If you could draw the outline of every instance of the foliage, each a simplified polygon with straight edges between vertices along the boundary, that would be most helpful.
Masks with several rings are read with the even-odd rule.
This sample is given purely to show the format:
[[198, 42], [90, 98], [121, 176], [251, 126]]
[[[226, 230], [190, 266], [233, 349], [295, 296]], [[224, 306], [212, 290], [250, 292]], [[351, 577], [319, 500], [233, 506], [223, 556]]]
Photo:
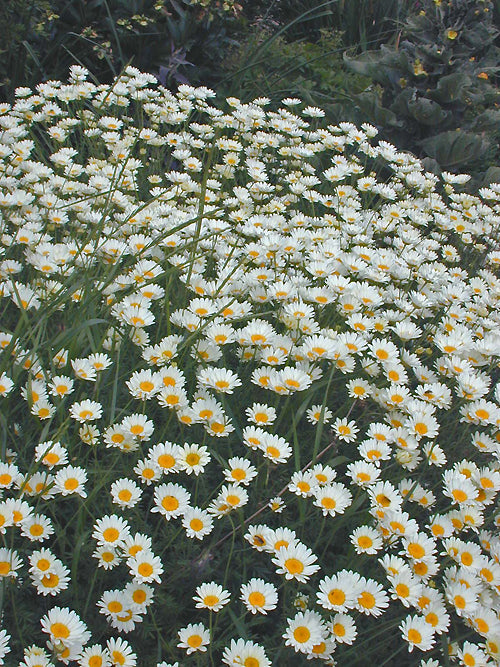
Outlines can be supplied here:
[[486, 0], [452, 0], [439, 2], [424, 0], [421, 12], [406, 20], [401, 41], [395, 46], [382, 45], [378, 51], [368, 51], [356, 57], [345, 57], [347, 66], [353, 71], [372, 78], [379, 87], [365, 92], [357, 98], [360, 108], [399, 145], [433, 159], [444, 169], [455, 171], [468, 167], [477, 169], [494, 162], [498, 155], [497, 148], [500, 131], [499, 91], [496, 85], [500, 51], [495, 42], [499, 34], [492, 21], [492, 3]]
[[0, 27], [4, 26], [3, 34], [7, 34], [6, 48], [0, 53], [0, 92], [4, 99], [10, 99], [15, 88], [24, 85], [34, 85], [37, 81], [61, 78], [73, 62], [83, 64], [91, 71], [95, 79], [104, 82], [111, 81], [126, 65], [131, 63], [158, 76], [162, 83], [171, 85], [191, 79], [201, 82], [211, 79], [214, 64], [231, 42], [230, 30], [242, 7], [232, 0], [222, 3], [217, 0], [83, 0], [15, 0], [11, 3], [2, 3], [0, 9]]
[[68, 84], [56, 81], [18, 90], [14, 104], [0, 106], [0, 301], [2, 328], [0, 335], [0, 586], [0, 662], [10, 648], [13, 665], [135, 666], [204, 665], [254, 666], [321, 664], [332, 658], [352, 667], [425, 664], [494, 664], [499, 658], [500, 515], [499, 254], [500, 184], [464, 195], [467, 174], [434, 176], [414, 157], [377, 138], [375, 127], [324, 123], [322, 110], [289, 98], [275, 111], [262, 98], [246, 104], [233, 97], [214, 105], [212, 90], [181, 85], [175, 94], [156, 84], [155, 78], [129, 66], [113, 85], [92, 85], [84, 68], [73, 66]]
[[304, 41], [316, 42], [323, 31], [342, 32], [345, 46], [359, 50], [376, 47], [382, 43], [390, 43], [396, 39], [402, 21], [415, 4], [414, 0], [379, 0], [375, 2], [369, 0], [276, 0], [269, 2], [261, 2], [257, 1], [243, 2], [244, 14], [248, 19], [264, 26], [272, 24], [282, 27], [289, 25], [286, 35], [289, 42]]
[[[314, 50], [313, 44], [324, 44], [326, 58], [329, 51], [327, 34], [336, 35], [342, 32], [344, 45], [357, 49], [392, 41], [397, 37], [399, 24], [407, 11], [407, 3], [390, 0], [374, 3], [369, 0], [347, 3], [342, 0], [317, 0], [262, 3], [246, 0], [132, 0], [25, 0], [13, 0], [0, 6], [0, 27], [6, 36], [5, 47], [0, 54], [0, 95], [5, 99], [11, 99], [15, 87], [62, 77], [72, 63], [78, 62], [88, 67], [97, 81], [109, 81], [129, 63], [156, 75], [162, 83], [174, 86], [181, 82], [214, 85], [227, 75], [224, 66], [231, 57], [229, 52], [244, 48], [252, 43], [257, 46], [264, 35], [296, 44], [307, 59], [307, 50]], [[304, 66], [301, 78], [305, 81], [308, 67]], [[323, 74], [311, 72], [312, 77], [324, 78]], [[276, 52], [267, 55], [282, 57]], [[256, 54], [257, 61], [261, 60], [262, 55]]]
[[[321, 105], [329, 114], [331, 118], [352, 118], [354, 111], [351, 95], [362, 91], [369, 84], [369, 79], [351, 73], [345, 68], [342, 58], [343, 44], [341, 35], [325, 30], [321, 32], [317, 42], [303, 41], [288, 42], [283, 34], [277, 38], [271, 33], [257, 29], [255, 33], [248, 36], [247, 40], [241, 43], [237, 49], [233, 49], [222, 64], [222, 72], [226, 73], [217, 88], [229, 94], [236, 94], [242, 99], [252, 99], [260, 95], [279, 101], [282, 97], [299, 97], [310, 104]], [[350, 104], [349, 114], [345, 108]]]
[[5, 97], [6, 91], [12, 92], [14, 86], [27, 82], [26, 76], [28, 69], [27, 63], [33, 50], [37, 50], [37, 44], [47, 42], [51, 23], [54, 19], [50, 0], [13, 0], [0, 5], [0, 32], [2, 39], [0, 50], [0, 91]]
[[341, 0], [332, 6], [335, 24], [338, 30], [342, 31], [345, 46], [354, 48], [359, 51], [365, 51], [369, 48], [375, 48], [380, 45], [393, 43], [399, 35], [404, 19], [414, 9], [416, 4], [415, 0], [359, 0], [355, 1]]

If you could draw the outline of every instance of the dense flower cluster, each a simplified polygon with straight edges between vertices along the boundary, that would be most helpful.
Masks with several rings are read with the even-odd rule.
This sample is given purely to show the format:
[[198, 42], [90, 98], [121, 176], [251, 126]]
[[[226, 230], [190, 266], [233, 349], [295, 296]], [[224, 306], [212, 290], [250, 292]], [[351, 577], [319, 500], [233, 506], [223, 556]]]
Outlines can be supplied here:
[[[203, 651], [212, 664], [270, 667], [278, 650], [327, 664], [354, 664], [357, 638], [366, 643], [387, 616], [386, 639], [397, 650], [428, 652], [421, 665], [435, 666], [447, 645], [450, 660], [462, 665], [494, 665], [500, 661], [500, 518], [497, 496], [500, 486], [500, 277], [500, 186], [492, 185], [473, 196], [462, 191], [466, 175], [443, 174], [442, 183], [413, 157], [380, 140], [373, 126], [321, 125], [322, 111], [289, 98], [275, 111], [264, 98], [246, 104], [229, 97], [224, 108], [211, 103], [212, 90], [182, 86], [176, 95], [154, 84], [154, 78], [129, 67], [111, 87], [91, 85], [84, 69], [74, 66], [67, 84], [54, 81], [18, 91], [15, 104], [0, 106], [0, 290], [2, 311], [0, 392], [6, 432], [0, 465], [0, 575], [20, 618], [27, 604], [30, 647], [10, 640], [23, 665], [77, 664], [81, 667], [142, 664], [148, 648], [138, 629], [149, 622], [158, 667], [188, 663]], [[10, 636], [1, 631], [0, 661], [8, 649]]]

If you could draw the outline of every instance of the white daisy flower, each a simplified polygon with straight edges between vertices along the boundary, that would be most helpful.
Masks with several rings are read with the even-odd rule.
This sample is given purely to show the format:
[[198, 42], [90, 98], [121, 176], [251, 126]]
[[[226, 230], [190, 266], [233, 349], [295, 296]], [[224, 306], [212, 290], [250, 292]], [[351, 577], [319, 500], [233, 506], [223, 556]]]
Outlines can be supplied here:
[[278, 601], [278, 596], [276, 588], [273, 584], [265, 582], [264, 580], [257, 578], [252, 578], [246, 584], [242, 584], [240, 591], [240, 598], [244, 603], [248, 611], [254, 614], [258, 613], [267, 614], [267, 612], [276, 608]]
[[215, 612], [220, 611], [230, 600], [230, 596], [229, 592], [223, 589], [223, 587], [213, 582], [208, 583], [204, 583], [196, 588], [196, 595], [192, 597], [196, 604], [196, 608], [205, 609]]

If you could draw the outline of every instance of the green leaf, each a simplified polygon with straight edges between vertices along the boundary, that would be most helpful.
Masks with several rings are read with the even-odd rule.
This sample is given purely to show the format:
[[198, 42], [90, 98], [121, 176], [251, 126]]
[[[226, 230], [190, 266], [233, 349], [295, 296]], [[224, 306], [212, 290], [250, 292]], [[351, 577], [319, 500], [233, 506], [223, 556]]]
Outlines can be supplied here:
[[232, 609], [228, 605], [227, 610], [228, 614], [230, 617], [234, 627], [238, 631], [240, 638], [246, 639], [247, 635], [247, 631], [245, 627], [242, 623], [240, 619], [236, 615]]
[[360, 55], [352, 58], [345, 53], [343, 55], [343, 59], [348, 69], [358, 74], [372, 78], [374, 74], [380, 66], [380, 55], [379, 51], [366, 51]]
[[479, 160], [489, 146], [489, 142], [480, 136], [469, 132], [461, 131], [448, 131], [427, 138], [419, 142], [426, 154], [436, 160], [442, 168], [450, 170]]
[[430, 95], [435, 101], [443, 103], [448, 103], [463, 99], [466, 88], [471, 84], [471, 79], [466, 73], [458, 72], [440, 78], [437, 87]]
[[485, 111], [476, 117], [471, 124], [471, 129], [480, 132], [491, 132], [496, 133], [500, 132], [500, 109], [490, 109]]
[[361, 75], [366, 76], [383, 85], [391, 87], [396, 86], [401, 78], [408, 69], [408, 60], [405, 52], [382, 46], [379, 51], [367, 51], [357, 56], [352, 58], [345, 53], [343, 55], [344, 63], [349, 70]]
[[88, 328], [101, 324], [106, 324], [109, 326], [110, 322], [108, 320], [100, 318], [93, 318], [77, 324], [69, 329], [66, 329], [53, 339], [52, 342], [54, 348], [64, 346], [66, 341], [74, 339], [78, 333]]
[[400, 125], [396, 115], [393, 111], [382, 106], [377, 95], [374, 92], [366, 91], [354, 97], [355, 101], [363, 112], [369, 117], [371, 122], [377, 125], [383, 126], [392, 125]]
[[436, 126], [441, 124], [446, 121], [449, 116], [448, 112], [442, 109], [438, 103], [425, 98], [420, 98], [415, 100], [408, 102], [408, 109], [409, 115], [415, 119], [419, 123], [430, 126]]
[[481, 186], [487, 186], [492, 183], [500, 183], [500, 167], [496, 166], [490, 166], [485, 173], [482, 182]]
[[409, 87], [404, 89], [392, 99], [390, 106], [390, 110], [398, 117], [406, 118], [409, 116], [408, 105], [413, 99], [415, 94], [415, 89], [413, 88]]

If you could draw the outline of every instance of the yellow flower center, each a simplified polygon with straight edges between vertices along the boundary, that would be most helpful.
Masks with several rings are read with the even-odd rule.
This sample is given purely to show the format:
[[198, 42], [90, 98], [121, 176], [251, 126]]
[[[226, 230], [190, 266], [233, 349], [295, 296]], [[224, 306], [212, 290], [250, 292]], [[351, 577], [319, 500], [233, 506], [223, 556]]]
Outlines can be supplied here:
[[345, 636], [346, 632], [345, 626], [339, 623], [335, 623], [333, 626], [333, 631], [336, 636], [341, 637]]
[[196, 518], [195, 518], [190, 521], [190, 526], [192, 530], [197, 531], [201, 530], [203, 527], [203, 523], [200, 519]]
[[53, 588], [57, 586], [60, 580], [58, 576], [55, 574], [47, 574], [41, 578], [41, 584], [47, 588]]
[[193, 452], [193, 453], [188, 454], [186, 457], [186, 461], [188, 465], [193, 466], [197, 465], [200, 461], [201, 458], [199, 454]]
[[381, 493], [376, 496], [376, 499], [377, 503], [383, 507], [387, 507], [390, 506], [391, 502], [389, 498], [385, 495], [385, 494]]
[[146, 393], [153, 391], [154, 387], [154, 383], [150, 381], [142, 381], [139, 386], [141, 390], [142, 391]]
[[306, 643], [310, 638], [311, 634], [309, 629], [305, 626], [298, 626], [293, 632], [294, 639], [299, 643]]
[[268, 446], [266, 449], [266, 453], [272, 458], [279, 458], [280, 454], [280, 453], [279, 449], [273, 446]]
[[162, 499], [161, 503], [164, 509], [170, 512], [174, 511], [179, 508], [179, 503], [178, 499], [174, 496], [166, 496]]
[[134, 603], [138, 604], [142, 604], [144, 603], [146, 599], [146, 594], [144, 590], [138, 589], [133, 592], [132, 597]]
[[68, 627], [64, 623], [56, 622], [51, 625], [50, 628], [51, 634], [57, 639], [64, 638], [68, 638], [70, 633]]
[[264, 606], [265, 602], [265, 597], [261, 592], [257, 591], [252, 591], [254, 592], [251, 592], [248, 598], [248, 602], [253, 606], [257, 607], [261, 607]]
[[140, 563], [138, 567], [138, 572], [141, 576], [146, 577], [150, 577], [153, 573], [153, 567], [150, 563], [144, 562], [146, 563]]
[[214, 595], [208, 595], [204, 597], [203, 602], [207, 607], [212, 607], [219, 603], [219, 599], [218, 596]]
[[358, 544], [362, 549], [366, 549], [372, 547], [373, 543], [373, 541], [369, 536], [363, 535], [358, 538]]
[[106, 542], [114, 542], [118, 539], [119, 535], [119, 531], [117, 529], [113, 527], [108, 527], [110, 528], [105, 529], [103, 533], [103, 537]]
[[331, 604], [337, 606], [343, 605], [346, 599], [346, 596], [344, 591], [340, 589], [332, 589], [328, 594], [328, 599]]
[[400, 583], [396, 585], [395, 589], [398, 596], [404, 598], [408, 597], [408, 596], [410, 592], [409, 588], [406, 584], [402, 583]]
[[428, 567], [426, 563], [422, 561], [423, 562], [420, 562], [415, 564], [413, 569], [416, 574], [420, 576], [422, 576], [426, 575], [428, 571]]
[[420, 643], [422, 640], [422, 636], [420, 632], [414, 628], [410, 628], [408, 632], [408, 638], [410, 642], [415, 643]]
[[259, 660], [251, 656], [246, 658], [244, 664], [243, 662], [243, 667], [259, 667], [261, 663], [260, 662]]
[[473, 559], [472, 555], [468, 552], [464, 552], [461, 556], [461, 560], [462, 564], [466, 566], [470, 566], [472, 564], [473, 560]]
[[453, 498], [458, 502], [462, 502], [467, 501], [468, 497], [467, 493], [460, 489], [453, 489], [452, 494]]
[[363, 607], [367, 609], [372, 609], [375, 605], [375, 597], [370, 592], [366, 591], [364, 591], [358, 598], [358, 603]]
[[11, 568], [10, 563], [7, 561], [0, 561], [0, 576], [5, 576], [10, 572]]
[[164, 469], [166, 469], [170, 468], [174, 466], [176, 462], [175, 459], [172, 455], [168, 454], [162, 454], [157, 458], [157, 462], [160, 467]]
[[476, 618], [474, 622], [477, 629], [481, 634], [486, 634], [489, 632], [490, 628], [489, 624], [483, 619], [481, 618]]
[[78, 480], [75, 478], [69, 478], [64, 482], [64, 486], [66, 490], [72, 491], [78, 488], [79, 484]]
[[297, 574], [301, 573], [304, 569], [304, 565], [301, 561], [295, 558], [288, 558], [284, 564], [286, 569], [292, 574]]
[[187, 644], [192, 648], [198, 648], [202, 643], [202, 637], [199, 635], [191, 635], [187, 640]]
[[225, 428], [224, 423], [214, 422], [210, 424], [210, 429], [215, 433], [221, 433], [225, 430], [223, 429]]
[[412, 557], [416, 559], [420, 559], [424, 557], [425, 555], [425, 549], [420, 545], [416, 543], [410, 543], [407, 548], [409, 553]]
[[53, 452], [48, 452], [50, 453], [47, 453], [43, 460], [46, 464], [50, 465], [54, 465], [58, 463], [60, 459], [59, 455]]
[[112, 652], [112, 658], [113, 662], [119, 665], [121, 665], [125, 664], [125, 656], [120, 652], [116, 650]]
[[425, 618], [426, 622], [432, 626], [432, 627], [436, 627], [439, 621], [438, 615], [433, 612], [429, 612], [426, 616]]

